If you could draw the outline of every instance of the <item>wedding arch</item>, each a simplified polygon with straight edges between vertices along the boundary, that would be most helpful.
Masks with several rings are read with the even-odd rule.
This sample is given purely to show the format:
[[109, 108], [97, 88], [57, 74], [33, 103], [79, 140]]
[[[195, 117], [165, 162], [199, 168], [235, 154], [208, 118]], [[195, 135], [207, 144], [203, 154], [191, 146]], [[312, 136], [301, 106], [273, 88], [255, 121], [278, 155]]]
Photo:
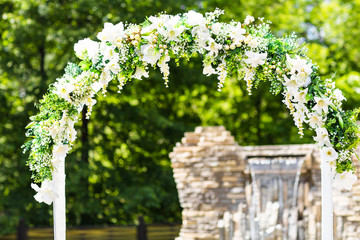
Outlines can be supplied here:
[[332, 239], [332, 181], [349, 190], [356, 179], [354, 174], [355, 168], [351, 158], [360, 139], [358, 135], [359, 127], [356, 123], [357, 111], [343, 111], [341, 105], [344, 98], [331, 79], [320, 79], [317, 67], [305, 54], [306, 48], [299, 44], [295, 35], [277, 38], [270, 31], [269, 23], [260, 18], [254, 23], [255, 19], [250, 15], [242, 22], [221, 23], [217, 19], [224, 11], [217, 9], [204, 15], [193, 11], [173, 16], [165, 14], [150, 17], [141, 24], [105, 23], [103, 30], [97, 34], [98, 42], [85, 38], [74, 45], [75, 55], [82, 60], [78, 63], [68, 63], [64, 75], [51, 84], [48, 91], [40, 102], [38, 114], [30, 118], [31, 122], [27, 127], [26, 136], [31, 139], [23, 145], [24, 150], [30, 152], [28, 163], [35, 183], [41, 183], [41, 187], [32, 183], [32, 188], [37, 191], [35, 200], [49, 204], [54, 203], [54, 235], [56, 240], [64, 240], [66, 236], [65, 193], [65, 157], [71, 149], [76, 137], [74, 125], [78, 120], [79, 115], [85, 105], [88, 109], [86, 118], [90, 117], [92, 108], [96, 102], [95, 96], [101, 89], [104, 95], [108, 84], [111, 80], [118, 80], [119, 92], [130, 79], [148, 77], [148, 67], [159, 68], [167, 88], [170, 71], [168, 63], [172, 57], [178, 64], [180, 59], [188, 59], [199, 55], [203, 60], [203, 75], [217, 75], [219, 92], [229, 77], [235, 76], [246, 81], [248, 91], [251, 95], [252, 88], [263, 81], [269, 81], [271, 86], [270, 91], [274, 94], [282, 94], [285, 102], [302, 137], [304, 125], [316, 131], [314, 139], [319, 147], [322, 160], [322, 239]]

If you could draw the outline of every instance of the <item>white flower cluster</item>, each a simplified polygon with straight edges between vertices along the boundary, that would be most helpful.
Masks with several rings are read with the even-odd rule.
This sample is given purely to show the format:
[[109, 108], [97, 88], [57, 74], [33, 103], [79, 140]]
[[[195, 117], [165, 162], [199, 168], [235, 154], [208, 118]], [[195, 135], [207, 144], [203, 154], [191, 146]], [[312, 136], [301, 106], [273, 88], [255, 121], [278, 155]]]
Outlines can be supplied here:
[[[218, 76], [218, 91], [222, 88], [232, 72], [238, 72], [239, 76], [245, 80], [250, 95], [254, 82], [258, 83], [264, 75], [272, 76], [279, 84], [284, 86], [284, 102], [290, 110], [300, 134], [303, 135], [303, 123], [309, 124], [316, 132], [315, 140], [321, 149], [322, 160], [334, 165], [334, 161], [342, 161], [349, 158], [349, 152], [336, 152], [330, 140], [328, 131], [325, 127], [328, 113], [333, 108], [341, 109], [341, 101], [345, 99], [340, 90], [335, 89], [334, 85], [329, 79], [325, 87], [326, 92], [315, 96], [309, 95], [308, 87], [312, 82], [312, 76], [315, 67], [309, 60], [293, 54], [277, 59], [271, 55], [268, 50], [269, 40], [269, 25], [263, 22], [253, 28], [250, 24], [256, 20], [251, 16], [247, 16], [244, 22], [219, 23], [216, 19], [225, 12], [218, 9], [211, 13], [203, 15], [194, 11], [190, 11], [182, 15], [173, 16], [165, 14], [150, 17], [143, 25], [117, 23], [119, 24], [105, 23], [103, 30], [97, 34], [98, 42], [87, 38], [76, 43], [74, 47], [75, 53], [81, 60], [80, 67], [58, 79], [51, 89], [51, 93], [57, 95], [64, 103], [73, 107], [79, 115], [85, 104], [88, 108], [87, 117], [89, 117], [93, 106], [96, 102], [94, 95], [101, 90], [105, 94], [108, 83], [115, 78], [119, 81], [119, 92], [129, 79], [140, 79], [149, 77], [148, 67], [159, 68], [167, 86], [170, 72], [169, 63], [171, 57], [178, 61], [181, 57], [187, 59], [198, 54], [203, 54], [203, 73], [208, 76], [214, 74]], [[52, 153], [46, 152], [39, 153], [36, 157], [37, 164], [30, 164], [30, 168], [39, 172], [44, 165], [50, 164], [52, 170], [66, 157], [76, 137], [74, 125], [78, 118], [73, 111], [64, 110], [60, 119], [58, 113], [56, 119], [52, 118], [39, 122], [34, 131], [35, 135], [43, 137], [32, 142], [31, 150], [35, 152], [43, 146], [52, 146]], [[36, 199], [49, 203], [51, 198], [43, 194]], [[344, 173], [341, 177], [335, 177], [342, 181], [348, 175]], [[46, 185], [46, 193], [51, 192], [48, 181]]]
[[[283, 93], [285, 97], [284, 102], [289, 109], [294, 119], [295, 124], [299, 130], [299, 134], [303, 136], [303, 123], [306, 122], [315, 130], [316, 134], [314, 138], [320, 150], [322, 161], [325, 161], [332, 166], [335, 173], [336, 161], [339, 160], [339, 154], [333, 147], [330, 141], [328, 130], [324, 126], [327, 119], [329, 108], [341, 107], [341, 101], [345, 99], [340, 90], [336, 89], [334, 83], [326, 85], [326, 93], [322, 97], [314, 96], [315, 105], [310, 110], [305, 104], [309, 103], [308, 94], [308, 90], [307, 86], [311, 83], [312, 65], [310, 61], [299, 57], [293, 58], [287, 55], [287, 64], [289, 68], [287, 75], [284, 75], [284, 86], [286, 86], [286, 91]], [[336, 186], [342, 185], [336, 182], [339, 181], [349, 183], [351, 182], [350, 188], [357, 178], [352, 172], [344, 172], [339, 178], [338, 173], [334, 179]], [[349, 159], [350, 157], [348, 153], [341, 152], [341, 159]], [[350, 178], [350, 180], [344, 181], [344, 178]], [[349, 184], [343, 187], [345, 188], [349, 188]]]

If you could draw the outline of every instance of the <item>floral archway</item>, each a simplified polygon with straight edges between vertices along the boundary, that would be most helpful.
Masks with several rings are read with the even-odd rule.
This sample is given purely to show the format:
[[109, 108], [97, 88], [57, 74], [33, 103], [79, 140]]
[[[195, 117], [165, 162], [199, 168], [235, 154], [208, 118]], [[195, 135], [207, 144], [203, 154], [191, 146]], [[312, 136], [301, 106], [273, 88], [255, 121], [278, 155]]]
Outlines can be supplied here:
[[[301, 137], [305, 126], [313, 129], [316, 133], [314, 139], [320, 148], [323, 164], [323, 198], [331, 198], [331, 179], [334, 178], [336, 184], [347, 188], [351, 187], [356, 178], [353, 174], [355, 170], [352, 160], [352, 154], [360, 139], [357, 134], [359, 130], [356, 120], [357, 111], [345, 111], [340, 107], [345, 98], [331, 79], [320, 79], [317, 66], [305, 54], [306, 48], [299, 44], [295, 35], [278, 38], [271, 33], [269, 23], [260, 18], [254, 25], [255, 18], [249, 16], [242, 22], [223, 23], [218, 21], [218, 17], [225, 12], [219, 9], [203, 15], [194, 11], [174, 16], [163, 14], [150, 17], [140, 25], [119, 23], [115, 25], [106, 22], [103, 30], [97, 34], [98, 41], [87, 39], [81, 40], [74, 46], [75, 54], [82, 60], [78, 63], [68, 63], [64, 74], [51, 85], [48, 92], [40, 102], [38, 114], [32, 117], [26, 134], [30, 139], [23, 147], [30, 152], [28, 163], [35, 182], [42, 185], [31, 184], [37, 192], [35, 200], [49, 204], [54, 203], [54, 217], [55, 239], [65, 239], [65, 171], [64, 166], [65, 158], [76, 138], [74, 126], [83, 107], [88, 106], [87, 117], [90, 118], [92, 108], [96, 102], [95, 97], [101, 89], [104, 95], [108, 84], [111, 80], [118, 80], [119, 92], [129, 80], [146, 78], [150, 67], [159, 68], [163, 76], [164, 82], [168, 88], [170, 71], [168, 63], [173, 58], [177, 64], [181, 58], [189, 59], [200, 54], [203, 60], [203, 75], [217, 75], [219, 92], [229, 77], [235, 76], [239, 79], [246, 81], [248, 93], [263, 81], [269, 81], [271, 86], [270, 91], [274, 94], [283, 94], [284, 103], [290, 111]], [[332, 206], [329, 202], [323, 201], [323, 219], [328, 219], [329, 215], [324, 216]], [[323, 232], [323, 237], [331, 236]]]

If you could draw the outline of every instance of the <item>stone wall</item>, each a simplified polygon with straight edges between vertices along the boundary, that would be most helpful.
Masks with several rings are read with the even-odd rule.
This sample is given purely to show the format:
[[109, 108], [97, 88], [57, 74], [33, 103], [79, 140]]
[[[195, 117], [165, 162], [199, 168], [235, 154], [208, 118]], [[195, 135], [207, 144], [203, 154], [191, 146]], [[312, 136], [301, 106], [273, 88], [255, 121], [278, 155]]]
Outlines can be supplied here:
[[[289, 157], [293, 156], [305, 158], [301, 173], [298, 198], [300, 213], [307, 217], [314, 230], [313, 239], [319, 239], [321, 199], [320, 191], [321, 187], [319, 161], [319, 154], [316, 146], [311, 144], [295, 145], [251, 146], [242, 147], [237, 144], [230, 132], [220, 125], [216, 127], [197, 127], [194, 132], [188, 132], [176, 146], [170, 155], [176, 184], [178, 190], [180, 203], [183, 209], [182, 216], [182, 226], [178, 240], [212, 240], [219, 239], [219, 233], [217, 225], [219, 219], [223, 217], [224, 212], [228, 211], [232, 212], [237, 210], [239, 203], [246, 203], [247, 199], [248, 184], [251, 180], [247, 165], [247, 160], [254, 157], [265, 157], [269, 158], [278, 156]], [[360, 220], [360, 185], [356, 185], [352, 192], [343, 193], [335, 192], [335, 205], [340, 205], [335, 208], [335, 222], [340, 231], [340, 224], [345, 239], [360, 239], [360, 238], [350, 238], [357, 233], [360, 237], [360, 229], [357, 224]]]

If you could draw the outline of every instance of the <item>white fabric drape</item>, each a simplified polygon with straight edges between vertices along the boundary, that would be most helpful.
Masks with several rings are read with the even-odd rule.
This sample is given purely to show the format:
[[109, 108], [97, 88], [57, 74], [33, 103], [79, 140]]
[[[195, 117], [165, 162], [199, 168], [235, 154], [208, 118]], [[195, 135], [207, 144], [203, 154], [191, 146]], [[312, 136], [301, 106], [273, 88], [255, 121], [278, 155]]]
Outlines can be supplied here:
[[66, 238], [66, 210], [65, 187], [65, 158], [61, 159], [60, 159], [56, 167], [53, 172], [53, 178], [55, 193], [57, 193], [58, 197], [54, 199], [53, 206], [54, 229], [54, 239], [57, 240], [65, 240]]
[[321, 226], [322, 236], [322, 240], [333, 240], [333, 211], [332, 188], [332, 175], [331, 168], [330, 164], [323, 160], [321, 162], [321, 187], [322, 209], [322, 213], [321, 217], [322, 219]]

